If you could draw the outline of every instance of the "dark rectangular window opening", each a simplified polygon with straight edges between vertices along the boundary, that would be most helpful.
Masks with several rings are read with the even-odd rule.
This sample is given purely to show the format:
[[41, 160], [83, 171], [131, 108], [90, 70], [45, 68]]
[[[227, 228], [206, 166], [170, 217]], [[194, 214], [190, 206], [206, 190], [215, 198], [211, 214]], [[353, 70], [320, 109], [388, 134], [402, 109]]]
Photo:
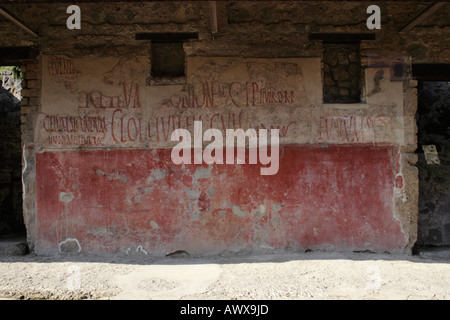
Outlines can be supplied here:
[[175, 43], [152, 43], [151, 48], [151, 75], [152, 79], [173, 78], [185, 77], [185, 54], [182, 42], [177, 42]]
[[138, 40], [147, 40], [151, 41], [151, 72], [148, 84], [153, 85], [180, 84], [185, 83], [186, 79], [186, 59], [183, 45], [185, 41], [198, 39], [198, 33], [194, 32], [165, 32], [160, 33], [137, 33], [135, 39]]
[[338, 43], [332, 42], [323, 42], [323, 103], [361, 103], [362, 81], [362, 73], [360, 53], [360, 42], [354, 42]]

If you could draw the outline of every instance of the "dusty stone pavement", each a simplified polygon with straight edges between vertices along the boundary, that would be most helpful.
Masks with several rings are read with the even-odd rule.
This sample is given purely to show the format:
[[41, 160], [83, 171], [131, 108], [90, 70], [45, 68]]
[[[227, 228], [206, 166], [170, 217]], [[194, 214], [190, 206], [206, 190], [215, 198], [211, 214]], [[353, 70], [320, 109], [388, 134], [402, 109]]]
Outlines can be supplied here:
[[85, 254], [76, 255], [38, 256], [31, 254], [20, 256], [0, 256], [0, 299], [168, 299], [172, 300], [187, 299], [201, 300], [205, 299], [228, 300], [258, 299], [262, 300], [279, 299], [437, 299], [446, 300], [450, 298], [450, 255], [404, 255], [349, 252], [345, 253], [327, 252], [285, 252], [265, 254], [233, 254], [209, 257], [197, 257], [183, 254], [169, 257], [151, 257], [137, 250], [128, 254], [124, 253], [105, 257]]

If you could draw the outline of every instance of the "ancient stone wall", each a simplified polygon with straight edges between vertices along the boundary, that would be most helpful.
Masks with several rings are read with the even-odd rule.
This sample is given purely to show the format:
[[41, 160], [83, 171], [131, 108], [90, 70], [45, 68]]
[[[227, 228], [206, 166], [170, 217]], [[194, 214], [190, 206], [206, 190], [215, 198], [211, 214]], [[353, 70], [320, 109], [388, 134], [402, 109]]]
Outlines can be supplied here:
[[[416, 86], [409, 73], [411, 62], [450, 62], [450, 43], [441, 40], [449, 33], [448, 5], [405, 35], [397, 31], [428, 7], [428, 3], [382, 3], [382, 29], [374, 31], [376, 39], [360, 43], [361, 74], [359, 103], [323, 103], [324, 54], [322, 41], [308, 40], [312, 32], [368, 32], [366, 25], [368, 3], [339, 2], [217, 2], [218, 34], [211, 33], [208, 2], [81, 4], [82, 30], [67, 30], [65, 5], [24, 5], [4, 6], [30, 23], [40, 36], [39, 40], [15, 31], [22, 44], [39, 45], [42, 53], [37, 62], [26, 65], [30, 87], [26, 90], [27, 105], [22, 107], [22, 134], [25, 158], [25, 217], [31, 242], [38, 242], [42, 252], [54, 250], [67, 239], [76, 238], [81, 247], [94, 251], [132, 247], [146, 239], [145, 245], [155, 251], [171, 250], [190, 243], [190, 250], [208, 251], [258, 247], [328, 247], [401, 251], [410, 251], [417, 237], [417, 186], [415, 113], [417, 107]], [[182, 170], [166, 163], [174, 143], [169, 141], [174, 128], [193, 129], [193, 121], [202, 119], [203, 129], [215, 127], [223, 131], [228, 128], [279, 128], [286, 158], [280, 160], [280, 175], [273, 181], [260, 181], [259, 171], [241, 171], [240, 167], [189, 167]], [[198, 32], [198, 39], [183, 42], [186, 59], [186, 78], [162, 85], [152, 78], [152, 47], [149, 41], [134, 39], [141, 32]], [[267, 197], [251, 196], [255, 187], [245, 182], [254, 180]], [[273, 193], [263, 188], [289, 186], [284, 193]], [[401, 64], [405, 71], [400, 77], [394, 74], [393, 64]], [[1, 37], [0, 45], [13, 45], [14, 38]], [[334, 199], [327, 207], [318, 205], [325, 198]], [[228, 193], [218, 194], [214, 185], [221, 185]], [[305, 228], [290, 231], [288, 226], [297, 223]], [[247, 226], [240, 234], [236, 228], [241, 223]], [[41, 230], [37, 226], [36, 216], [41, 218]], [[289, 171], [288, 159], [297, 172]], [[330, 230], [341, 230], [329, 238]], [[353, 164], [346, 168], [341, 159]], [[241, 192], [233, 196], [233, 187]], [[159, 208], [157, 216], [150, 208]], [[342, 94], [348, 84], [341, 84]], [[365, 199], [365, 193], [376, 196]], [[88, 198], [97, 191], [98, 197]], [[199, 228], [206, 231], [200, 237]]]
[[20, 104], [22, 85], [21, 71], [13, 67], [0, 67], [0, 77], [1, 82], [0, 91], [0, 129], [2, 133], [0, 137], [0, 162], [2, 165], [0, 171], [0, 236], [6, 236], [22, 232], [24, 232], [24, 226], [22, 214], [22, 192], [21, 169], [21, 152], [20, 143], [21, 139], [20, 122]]

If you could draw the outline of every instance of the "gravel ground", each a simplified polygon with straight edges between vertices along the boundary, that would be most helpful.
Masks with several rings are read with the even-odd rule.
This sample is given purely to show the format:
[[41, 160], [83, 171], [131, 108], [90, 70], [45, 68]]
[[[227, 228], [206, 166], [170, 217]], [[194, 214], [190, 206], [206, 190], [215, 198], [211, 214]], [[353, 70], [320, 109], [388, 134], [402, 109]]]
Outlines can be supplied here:
[[183, 254], [166, 257], [152, 257], [138, 251], [128, 254], [102, 256], [83, 254], [76, 255], [38, 256], [31, 254], [20, 256], [0, 256], [0, 299], [7, 299], [168, 299], [173, 300], [186, 299], [201, 300], [205, 299], [228, 300], [258, 299], [262, 300], [279, 299], [402, 299], [435, 299], [446, 300], [450, 298], [450, 259], [446, 256], [417, 256], [367, 253], [309, 252], [288, 252], [265, 254], [233, 254], [210, 257], [195, 257]]

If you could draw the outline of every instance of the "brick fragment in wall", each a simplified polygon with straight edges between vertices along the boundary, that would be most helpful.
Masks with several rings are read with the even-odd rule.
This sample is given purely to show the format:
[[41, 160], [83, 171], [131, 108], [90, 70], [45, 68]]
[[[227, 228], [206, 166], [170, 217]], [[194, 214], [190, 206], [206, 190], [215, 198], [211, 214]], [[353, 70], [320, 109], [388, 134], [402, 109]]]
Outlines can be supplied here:
[[30, 98], [28, 97], [22, 97], [21, 102], [21, 107], [23, 108], [24, 106], [28, 106], [30, 103]]
[[38, 97], [40, 94], [40, 89], [36, 88], [31, 89], [29, 88], [26, 88], [22, 89], [22, 96], [29, 97]]
[[21, 71], [25, 73], [24, 74], [25, 79], [31, 80], [35, 80], [40, 79], [40, 74], [38, 72], [34, 71], [23, 71], [23, 70]]
[[41, 84], [40, 86], [40, 81], [38, 80], [27, 80], [26, 83], [26, 88], [33, 89], [35, 89], [40, 88]]

